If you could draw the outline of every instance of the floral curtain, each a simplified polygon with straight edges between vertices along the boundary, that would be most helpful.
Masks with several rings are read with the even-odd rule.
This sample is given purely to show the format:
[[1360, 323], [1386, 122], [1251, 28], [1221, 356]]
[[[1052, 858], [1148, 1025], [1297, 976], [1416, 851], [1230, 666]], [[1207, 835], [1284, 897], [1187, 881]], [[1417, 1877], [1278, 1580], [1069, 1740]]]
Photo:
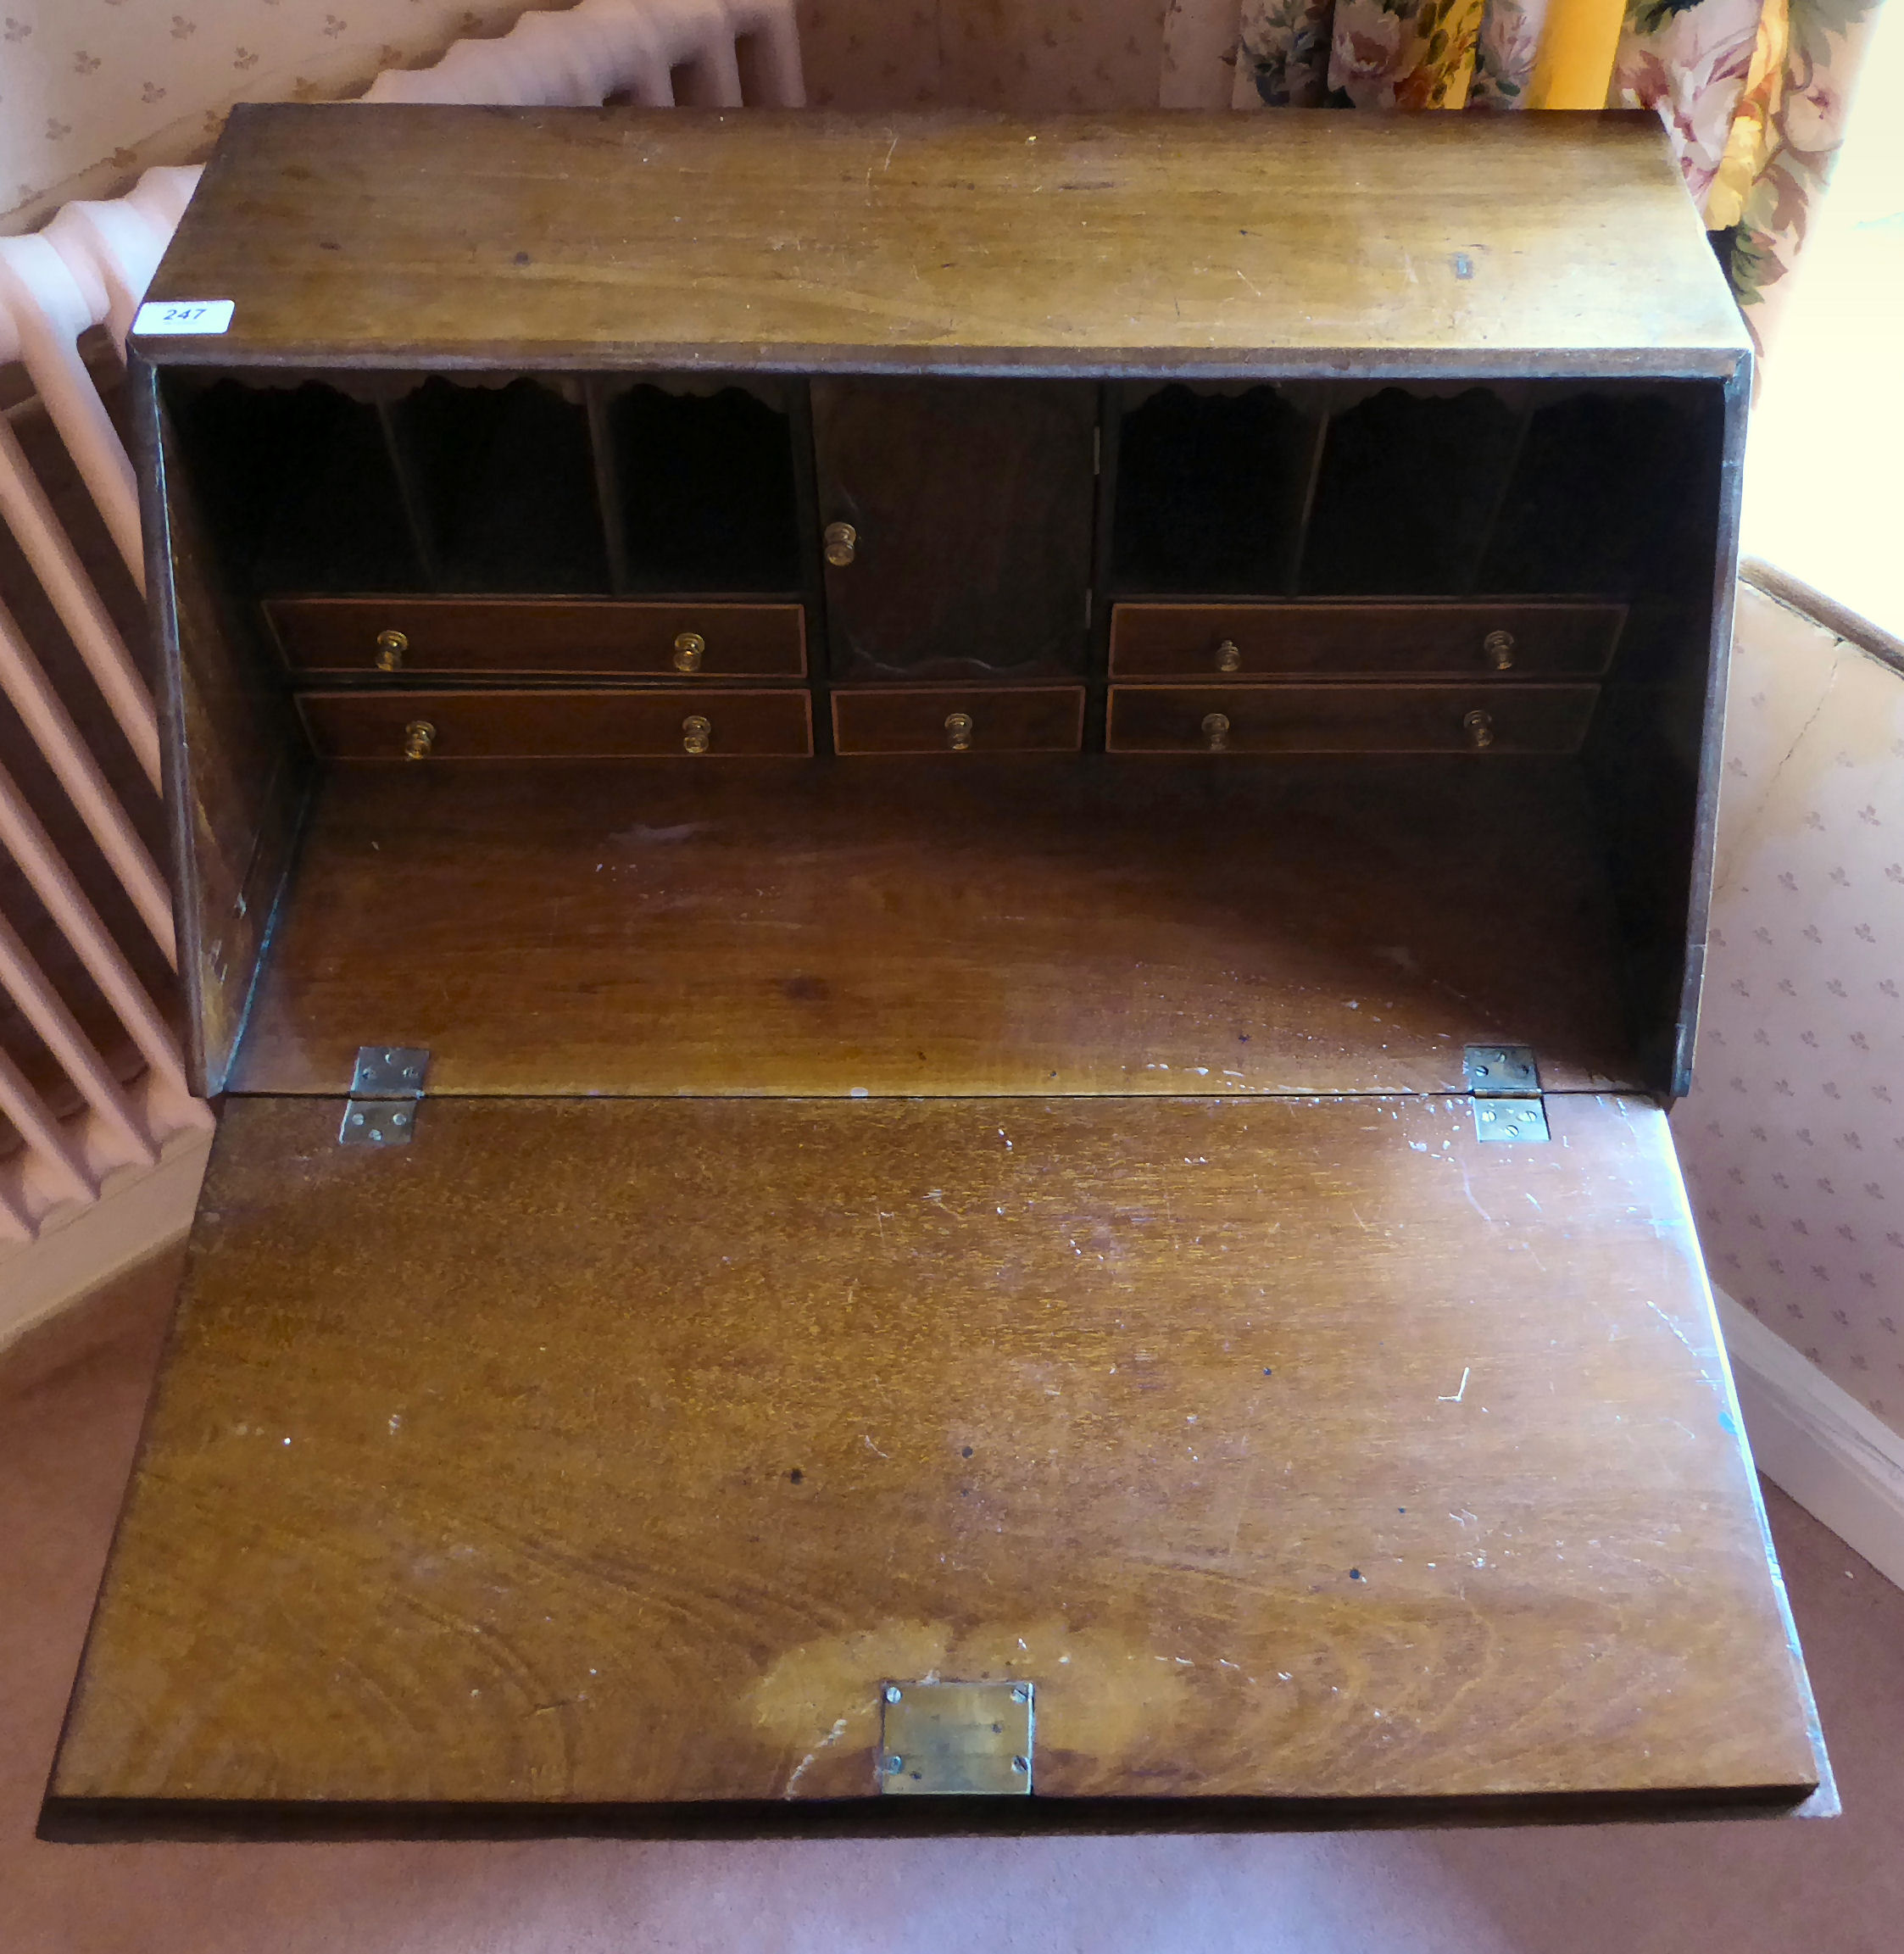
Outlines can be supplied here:
[[1634, 0], [1615, 61], [1608, 98], [1611, 105], [1656, 107], [1669, 125], [1690, 188], [1697, 198], [1749, 323], [1762, 345], [1804, 240], [1810, 211], [1825, 186], [1843, 136], [1852, 81], [1862, 58], [1879, 0]]
[[1439, 108], [1516, 106], [1532, 83], [1545, 0], [1244, 0], [1238, 55], [1239, 105], [1308, 106]]
[[[1226, 80], [1236, 105], [1473, 109], [1645, 107], [1661, 114], [1755, 336], [1762, 346], [1841, 139], [1851, 85], [1879, 0], [1242, 0], [1233, 40], [1227, 23], [1239, 0], [1172, 0], [1166, 26], [1166, 99], [1207, 100], [1222, 84], [1206, 72], [1213, 58], [1229, 64]], [[1174, 75], [1173, 46], [1207, 73]], [[1221, 14], [1223, 55], [1207, 53]]]

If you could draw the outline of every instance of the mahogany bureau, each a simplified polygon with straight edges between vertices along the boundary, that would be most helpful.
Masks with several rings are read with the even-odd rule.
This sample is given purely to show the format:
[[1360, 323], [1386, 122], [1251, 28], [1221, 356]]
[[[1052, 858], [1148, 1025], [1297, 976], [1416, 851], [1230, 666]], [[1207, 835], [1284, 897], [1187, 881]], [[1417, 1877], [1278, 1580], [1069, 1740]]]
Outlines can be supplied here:
[[1740, 326], [1651, 119], [1617, 115], [999, 118], [283, 106], [237, 113], [159, 273], [134, 348], [194, 1066], [223, 1111], [181, 1300], [42, 1815], [50, 1835], [1302, 1824], [1829, 1809], [1834, 1802], [1663, 1111], [1689, 1083], [1706, 916], [1748, 356]]

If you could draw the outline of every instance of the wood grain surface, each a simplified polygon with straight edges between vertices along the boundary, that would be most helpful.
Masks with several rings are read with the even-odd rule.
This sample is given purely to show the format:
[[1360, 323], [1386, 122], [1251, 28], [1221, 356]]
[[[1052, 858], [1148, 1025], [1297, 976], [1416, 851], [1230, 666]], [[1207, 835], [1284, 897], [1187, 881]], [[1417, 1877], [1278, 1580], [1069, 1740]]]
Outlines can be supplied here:
[[[668, 688], [548, 688], [544, 689], [305, 691], [298, 695], [298, 708], [315, 747], [323, 755], [406, 765], [407, 730], [420, 721], [432, 729], [429, 757], [415, 763], [432, 769], [465, 761], [528, 758], [556, 760], [635, 755], [704, 759], [811, 754], [811, 697], [807, 692], [728, 687], [691, 688], [677, 683]], [[691, 720], [707, 743], [697, 751], [684, 743]]]
[[1081, 382], [821, 377], [811, 386], [818, 504], [822, 525], [847, 522], [857, 531], [852, 562], [826, 565], [827, 624], [832, 676], [974, 676], [998, 669], [1022, 675], [1080, 674], [1086, 650], [1094, 518], [1096, 389]]
[[[1529, 676], [1597, 676], [1611, 660], [1626, 613], [1620, 604], [1497, 601], [1471, 604], [1340, 603], [1116, 603], [1112, 611], [1108, 670], [1114, 678], [1306, 676], [1324, 679], [1360, 676], [1482, 677], [1498, 683]], [[1498, 667], [1490, 654], [1489, 637], [1505, 632], [1509, 641], [1500, 653], [1509, 662]], [[1226, 665], [1220, 649], [1228, 646], [1233, 656]]]
[[306, 598], [272, 600], [263, 606], [289, 667], [295, 672], [377, 674], [382, 632], [396, 631], [406, 637], [398, 675], [596, 674], [659, 677], [679, 684], [676, 639], [689, 632], [704, 640], [696, 671], [704, 678], [804, 676], [804, 610], [801, 605], [676, 602], [549, 600], [533, 598]]
[[365, 1041], [429, 1045], [431, 1090], [457, 1093], [1013, 1094], [1461, 1090], [1464, 1043], [1508, 1039], [1535, 1044], [1549, 1084], [1634, 1083], [1616, 1003], [1615, 939], [1589, 809], [1572, 765], [1500, 757], [1320, 762], [973, 754], [805, 762], [337, 765], [321, 788], [233, 1081], [243, 1091], [340, 1092]]
[[[1500, 683], [1473, 678], [1461, 684], [1363, 683], [1344, 684], [1281, 683], [1115, 686], [1110, 692], [1105, 746], [1111, 753], [1182, 753], [1209, 750], [1211, 715], [1221, 715], [1226, 749], [1230, 754], [1470, 754], [1483, 765], [1514, 754], [1562, 754], [1578, 751], [1590, 724], [1599, 691], [1593, 684]], [[1486, 744], [1480, 747], [1469, 715], [1484, 714]]]
[[1083, 687], [975, 685], [962, 687], [878, 687], [836, 690], [832, 697], [835, 751], [841, 754], [944, 754], [952, 751], [947, 721], [957, 713], [969, 720], [965, 752], [1077, 752], [1081, 742], [1085, 693]]
[[187, 1074], [193, 1091], [209, 1096], [223, 1090], [237, 1048], [280, 893], [288, 874], [313, 768], [292, 706], [248, 610], [236, 601], [213, 552], [180, 454], [177, 432], [148, 369], [134, 375], [131, 398], [142, 457], [142, 513], [158, 656], [164, 794], [174, 868], [179, 973], [185, 999]]
[[1038, 1686], [1038, 1798], [1232, 1796], [1452, 1798], [1549, 1792], [1801, 1795], [1818, 1778], [1800, 1683], [1664, 1115], [1631, 1099], [1551, 1095], [1552, 1144], [1483, 1148], [1462, 1100], [910, 1102], [425, 1101], [415, 1144], [398, 1152], [337, 1148], [337, 1100], [237, 1100], [220, 1127], [184, 1295], [51, 1786], [56, 1800], [601, 1801], [865, 1799], [874, 1789], [879, 1685], [887, 1679], [1030, 1678]]
[[960, 112], [885, 114], [277, 103], [237, 109], [150, 292], [153, 299], [231, 298], [237, 309], [226, 335], [141, 342], [167, 365], [274, 363], [820, 370], [1222, 372], [1325, 370], [1343, 354], [1366, 370], [1730, 372], [1747, 354], [1746, 336], [1652, 114], [1467, 117], [1292, 110], [1253, 118], [1160, 114], [1023, 120]]

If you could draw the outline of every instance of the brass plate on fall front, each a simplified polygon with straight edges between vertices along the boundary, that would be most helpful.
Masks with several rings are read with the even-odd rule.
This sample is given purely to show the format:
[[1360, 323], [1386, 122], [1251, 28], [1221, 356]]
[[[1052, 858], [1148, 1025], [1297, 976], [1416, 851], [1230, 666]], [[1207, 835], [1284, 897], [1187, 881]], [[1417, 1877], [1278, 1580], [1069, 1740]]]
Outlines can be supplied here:
[[882, 1751], [880, 1762], [880, 1789], [888, 1795], [1025, 1795], [1031, 1792], [1034, 1715], [1034, 1686], [1027, 1682], [888, 1682], [882, 1690]]

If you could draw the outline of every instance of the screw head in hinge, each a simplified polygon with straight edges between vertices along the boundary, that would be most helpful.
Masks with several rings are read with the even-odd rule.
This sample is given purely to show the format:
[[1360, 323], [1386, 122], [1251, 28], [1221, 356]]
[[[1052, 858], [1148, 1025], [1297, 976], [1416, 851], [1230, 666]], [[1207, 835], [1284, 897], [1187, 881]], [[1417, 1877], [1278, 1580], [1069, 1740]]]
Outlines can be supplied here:
[[857, 532], [854, 525], [843, 521], [836, 521], [827, 525], [823, 532], [824, 555], [827, 564], [834, 567], [845, 567], [854, 563], [856, 554]]
[[1482, 1143], [1547, 1142], [1551, 1136], [1544, 1103], [1535, 1097], [1515, 1099], [1476, 1100], [1475, 1115], [1478, 1136]]
[[896, 1754], [889, 1754], [883, 1759], [886, 1775], [897, 1776], [903, 1773], [905, 1767], [905, 1758]]
[[375, 643], [376, 647], [376, 665], [379, 671], [392, 671], [399, 669], [409, 647], [407, 635], [400, 631], [388, 629], [377, 632]]
[[437, 736], [437, 729], [431, 721], [418, 720], [408, 722], [404, 730], [404, 756], [409, 760], [420, 760], [431, 754]]
[[899, 1703], [902, 1699], [903, 1692], [897, 1684], [887, 1684], [883, 1693], [885, 1701], [888, 1703]]
[[1216, 669], [1223, 673], [1234, 673], [1241, 668], [1242, 655], [1239, 646], [1233, 641], [1225, 638], [1216, 648], [1215, 656]]
[[1535, 1095], [1540, 1091], [1536, 1053], [1532, 1047], [1520, 1044], [1474, 1045], [1464, 1048], [1463, 1074], [1467, 1087], [1474, 1094]]
[[430, 1049], [366, 1045], [359, 1048], [350, 1089], [353, 1098], [405, 1099], [422, 1096], [426, 1077], [431, 1058]]
[[1512, 634], [1504, 630], [1496, 629], [1489, 632], [1483, 641], [1483, 650], [1488, 663], [1496, 671], [1508, 671], [1515, 663], [1516, 642]]
[[1495, 736], [1492, 715], [1484, 710], [1476, 709], [1467, 713], [1461, 722], [1470, 746], [1476, 750], [1484, 749], [1495, 743]]
[[699, 714], [688, 715], [682, 721], [682, 749], [686, 753], [695, 755], [704, 754], [710, 749], [711, 726], [708, 718]]
[[706, 648], [705, 639], [699, 632], [685, 630], [676, 637], [673, 643], [672, 664], [676, 671], [685, 673], [698, 672], [701, 668]]
[[1215, 752], [1228, 751], [1231, 724], [1229, 718], [1222, 713], [1212, 712], [1203, 718], [1200, 726], [1206, 751]]
[[411, 1140], [415, 1117], [414, 1106], [408, 1103], [354, 1100], [348, 1102], [338, 1136], [339, 1144], [382, 1147], [406, 1145]]
[[948, 749], [953, 751], [965, 751], [970, 749], [975, 723], [971, 715], [961, 711], [955, 711], [947, 715], [944, 723]]

